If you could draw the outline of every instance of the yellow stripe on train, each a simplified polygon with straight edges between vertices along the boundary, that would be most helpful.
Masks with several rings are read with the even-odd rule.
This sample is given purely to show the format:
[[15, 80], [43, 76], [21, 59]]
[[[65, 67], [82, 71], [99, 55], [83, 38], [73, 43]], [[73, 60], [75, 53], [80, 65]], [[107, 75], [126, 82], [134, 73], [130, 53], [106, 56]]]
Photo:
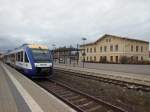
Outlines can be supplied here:
[[48, 49], [48, 47], [44, 45], [35, 44], [31, 44], [27, 46], [30, 48], [40, 49], [38, 48], [42, 49]]

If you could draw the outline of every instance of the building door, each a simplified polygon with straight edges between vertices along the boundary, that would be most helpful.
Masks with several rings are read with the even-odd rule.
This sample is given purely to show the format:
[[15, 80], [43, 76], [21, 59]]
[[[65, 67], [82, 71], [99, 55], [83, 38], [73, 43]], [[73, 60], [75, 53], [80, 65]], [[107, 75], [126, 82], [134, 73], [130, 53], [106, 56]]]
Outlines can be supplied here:
[[113, 56], [110, 56], [110, 61], [113, 62]]
[[96, 56], [94, 56], [94, 60], [96, 63]]
[[107, 58], [108, 57], [104, 56], [104, 61], [107, 62]]
[[143, 61], [143, 56], [141, 56], [141, 61]]
[[101, 55], [100, 58], [100, 62], [101, 62], [103, 57]]
[[118, 63], [118, 56], [116, 56], [116, 63]]
[[136, 56], [136, 61], [138, 61], [138, 56]]

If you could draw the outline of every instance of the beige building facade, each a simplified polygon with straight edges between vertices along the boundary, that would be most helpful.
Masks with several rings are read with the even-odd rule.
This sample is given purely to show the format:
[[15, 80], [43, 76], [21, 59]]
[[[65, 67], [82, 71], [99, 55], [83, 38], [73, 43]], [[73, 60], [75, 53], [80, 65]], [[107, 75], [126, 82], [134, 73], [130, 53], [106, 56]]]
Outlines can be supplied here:
[[[138, 61], [144, 61], [148, 60], [149, 54], [149, 42], [147, 41], [139, 40], [135, 39], [131, 39], [123, 37], [119, 37], [119, 36], [105, 34], [105, 35], [100, 38], [96, 41], [92, 43], [90, 43], [83, 45], [80, 46], [81, 51], [80, 54], [80, 59], [82, 62], [84, 58], [86, 62], [103, 62], [120, 63], [121, 59], [124, 57], [131, 61], [135, 60]], [[85, 56], [82, 55], [84, 54], [83, 52], [85, 51]]]

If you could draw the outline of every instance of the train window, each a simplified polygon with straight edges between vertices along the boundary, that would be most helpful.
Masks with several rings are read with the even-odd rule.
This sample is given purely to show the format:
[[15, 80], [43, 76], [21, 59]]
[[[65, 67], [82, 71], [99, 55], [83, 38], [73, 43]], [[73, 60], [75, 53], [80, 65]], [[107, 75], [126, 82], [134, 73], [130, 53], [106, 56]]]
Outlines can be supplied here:
[[18, 59], [19, 55], [17, 52], [16, 56], [17, 54], [17, 61], [19, 61], [19, 57]]
[[20, 52], [18, 52], [18, 61], [20, 61]]
[[12, 60], [14, 63], [15, 59], [15, 54], [12, 54]]
[[18, 61], [18, 53], [16, 53], [16, 61]]
[[25, 62], [29, 62], [26, 52], [25, 53]]
[[17, 61], [17, 52], [15, 55], [15, 61]]
[[20, 54], [20, 61], [23, 62], [23, 51], [21, 51]]
[[19, 52], [19, 61], [21, 61], [21, 52]]

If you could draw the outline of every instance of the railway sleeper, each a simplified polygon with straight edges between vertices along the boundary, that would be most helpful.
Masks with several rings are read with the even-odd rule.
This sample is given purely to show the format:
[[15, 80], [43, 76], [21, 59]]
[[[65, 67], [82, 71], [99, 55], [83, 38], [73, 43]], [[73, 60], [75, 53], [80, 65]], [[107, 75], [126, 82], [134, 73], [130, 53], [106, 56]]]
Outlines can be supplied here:
[[71, 92], [67, 90], [51, 90], [53, 91], [57, 94], [62, 95], [69, 94]]
[[69, 94], [59, 95], [62, 97], [66, 99], [68, 98], [66, 97], [71, 97], [75, 95], [74, 93], [67, 93]]
[[77, 95], [67, 98], [69, 101], [75, 100], [81, 98], [81, 96], [80, 95]]
[[82, 105], [87, 104], [92, 101], [88, 100], [90, 99], [86, 99], [82, 101], [77, 101], [76, 103], [74, 100], [73, 104], [77, 105], [79, 107]]

